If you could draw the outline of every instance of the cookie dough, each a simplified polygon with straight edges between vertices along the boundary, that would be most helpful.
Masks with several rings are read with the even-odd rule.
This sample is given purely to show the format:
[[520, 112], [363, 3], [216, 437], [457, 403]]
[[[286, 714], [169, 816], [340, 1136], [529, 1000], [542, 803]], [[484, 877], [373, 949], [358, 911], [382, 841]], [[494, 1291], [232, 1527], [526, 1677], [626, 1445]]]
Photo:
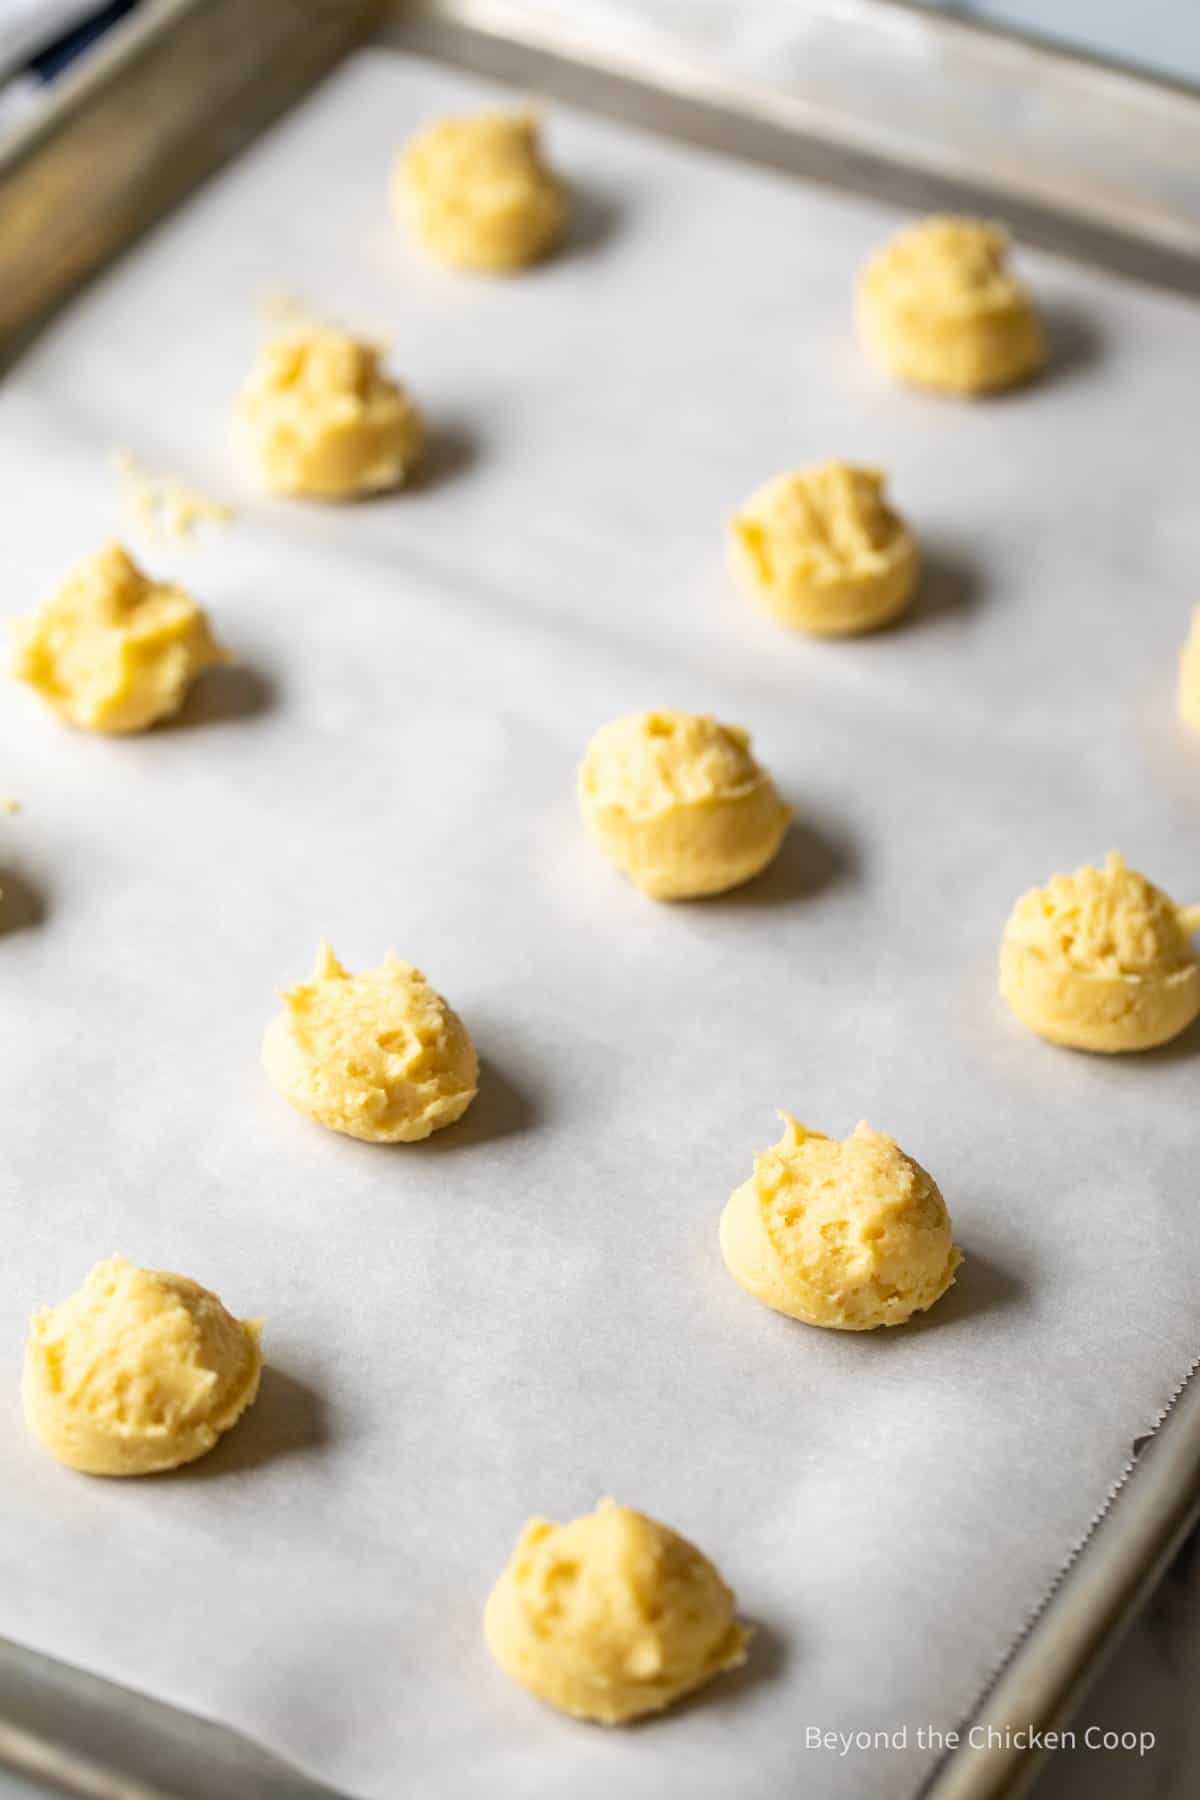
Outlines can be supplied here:
[[1006, 925], [1000, 955], [1000, 991], [1022, 1023], [1040, 1036], [1068, 1047], [1110, 1053], [1144, 1050], [1166, 1042], [1185, 1030], [1200, 1013], [1200, 970], [1189, 938], [1200, 926], [1200, 907], [1181, 908], [1112, 850], [1102, 870], [1086, 865], [1070, 875], [1055, 875], [1045, 887], [1031, 889], [1019, 898]]
[[764, 1305], [808, 1324], [846, 1331], [899, 1325], [933, 1305], [952, 1283], [962, 1256], [954, 1244], [946, 1205], [934, 1180], [890, 1138], [872, 1130], [864, 1120], [846, 1140], [830, 1139], [781, 1112], [786, 1130], [780, 1142], [755, 1157], [753, 1174], [728, 1200], [720, 1222], [720, 1249], [731, 1275]]
[[904, 521], [885, 504], [883, 475], [879, 471], [831, 462], [777, 476], [755, 492], [731, 522], [731, 555], [735, 575], [746, 593], [782, 625], [820, 635], [843, 635], [868, 631], [894, 618], [906, 608], [918, 578], [918, 546]]
[[77, 1294], [34, 1315], [25, 1356], [22, 1397], [26, 1421], [43, 1446], [68, 1467], [95, 1475], [136, 1476], [169, 1470], [204, 1455], [255, 1400], [261, 1374], [260, 1321], [234, 1319], [214, 1294], [181, 1275], [142, 1269], [116, 1255], [92, 1269]]
[[484, 1620], [486, 1642], [502, 1669], [534, 1695], [576, 1716], [616, 1725], [659, 1710], [720, 1672], [744, 1662], [749, 1634], [737, 1623], [734, 1597], [709, 1559], [683, 1537], [645, 1515], [606, 1499], [591, 1513], [563, 1525], [536, 1518], [526, 1526], [486, 1605]]
[[31, 687], [70, 725], [95, 732], [119, 734], [141, 731], [178, 711], [193, 680], [209, 667], [234, 660], [213, 637], [203, 611], [183, 589], [148, 578], [115, 542], [77, 564], [31, 618], [16, 624], [13, 672]]
[[1009, 237], [1003, 227], [966, 218], [933, 216], [902, 231], [869, 260], [859, 280], [856, 311], [860, 332], [871, 355], [892, 375], [920, 386], [961, 395], [985, 394], [1023, 383], [1042, 366], [1046, 354], [1041, 326], [1027, 291], [1006, 265]]
[[403, 387], [386, 376], [380, 365], [380, 348], [328, 324], [308, 322], [268, 338], [239, 398], [236, 430], [243, 454], [268, 489], [279, 494], [335, 501], [364, 497], [402, 485], [420, 457], [425, 430], [419, 410]]
[[1200, 607], [1194, 613], [1190, 632], [1180, 657], [1178, 688], [1178, 704], [1180, 719], [1193, 730], [1200, 731]]
[[565, 189], [541, 158], [538, 115], [525, 112], [444, 119], [423, 131], [402, 150], [392, 179], [394, 208], [426, 250], [441, 261], [461, 270], [508, 273], [542, 259], [562, 238], [567, 209]]
[[478, 1059], [463, 1022], [418, 970], [389, 952], [381, 966], [352, 977], [325, 944], [319, 952], [314, 976], [284, 993], [285, 1010], [267, 1030], [263, 1053], [267, 1072], [280, 1093], [295, 1107], [328, 1128], [370, 1143], [417, 1142], [460, 1119], [477, 1092]]
[[652, 711], [626, 716], [603, 727], [590, 742], [578, 774], [578, 798], [584, 825], [599, 849], [645, 893], [662, 901], [717, 894], [750, 880], [774, 858], [793, 815], [751, 753], [749, 734], [740, 727], [724, 725], [711, 716], [675, 711]]

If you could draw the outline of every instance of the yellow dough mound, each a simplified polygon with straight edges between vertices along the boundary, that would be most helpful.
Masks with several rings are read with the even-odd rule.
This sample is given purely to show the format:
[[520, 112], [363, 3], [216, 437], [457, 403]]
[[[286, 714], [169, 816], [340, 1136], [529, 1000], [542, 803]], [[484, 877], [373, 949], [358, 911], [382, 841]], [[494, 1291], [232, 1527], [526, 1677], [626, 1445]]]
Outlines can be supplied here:
[[1180, 719], [1193, 730], [1200, 731], [1200, 607], [1194, 613], [1190, 632], [1180, 656], [1178, 688], [1178, 704]]
[[1026, 289], [1006, 267], [1008, 236], [1002, 227], [965, 218], [935, 216], [903, 230], [869, 260], [859, 280], [856, 311], [860, 330], [869, 352], [890, 374], [921, 386], [962, 395], [982, 394], [1015, 386], [1032, 376], [1044, 363], [1045, 351], [1041, 326]]
[[890, 1138], [860, 1122], [849, 1139], [833, 1140], [782, 1113], [786, 1131], [779, 1143], [755, 1157], [753, 1176], [732, 1194], [721, 1216], [720, 1241], [725, 1264], [736, 1280], [764, 1305], [808, 1324], [846, 1331], [898, 1325], [932, 1306], [950, 1286], [961, 1260], [942, 1195], [932, 1178]]
[[664, 901], [713, 895], [749, 881], [774, 858], [793, 814], [780, 799], [770, 778], [751, 755], [749, 734], [740, 727], [724, 725], [710, 716], [667, 710], [628, 715], [603, 727], [590, 742], [578, 773], [578, 799], [585, 827], [604, 855], [648, 895]]
[[477, 1056], [463, 1022], [416, 968], [388, 953], [381, 967], [351, 976], [327, 946], [322, 946], [312, 979], [285, 992], [285, 1011], [268, 1027], [262, 1056], [273, 1084], [292, 1105], [326, 1127], [371, 1143], [417, 1142], [460, 1119], [477, 1092]]
[[27, 1425], [42, 1444], [65, 1465], [92, 1475], [136, 1476], [169, 1470], [204, 1455], [255, 1400], [261, 1374], [260, 1320], [240, 1321], [229, 1314], [215, 1295], [182, 1275], [140, 1269], [117, 1255], [91, 1269], [78, 1293], [34, 1316], [25, 1356], [22, 1396]]
[[335, 501], [358, 498], [401, 486], [420, 457], [425, 437], [422, 416], [404, 388], [383, 374], [378, 347], [326, 324], [302, 323], [267, 340], [238, 400], [237, 429], [246, 457], [269, 490], [288, 495]]
[[561, 240], [567, 211], [565, 190], [541, 157], [538, 116], [528, 111], [515, 114], [490, 114], [441, 120], [414, 137], [399, 155], [393, 180], [393, 199], [398, 214], [409, 224], [419, 243], [437, 259], [462, 270], [508, 273], [539, 260]]
[[525, 1528], [487, 1603], [484, 1618], [485, 1641], [502, 1669], [534, 1695], [576, 1716], [614, 1725], [660, 1710], [717, 1674], [745, 1661], [748, 1634], [736, 1620], [734, 1597], [709, 1559], [676, 1532], [644, 1515], [606, 1499], [592, 1513], [562, 1525], [535, 1518]]
[[233, 659], [213, 637], [203, 611], [184, 590], [146, 577], [121, 546], [113, 543], [76, 565], [31, 618], [16, 624], [13, 666], [15, 675], [34, 689], [66, 722], [78, 728], [109, 734], [136, 733], [179, 711], [191, 682], [206, 669]]
[[1045, 887], [1031, 889], [1019, 898], [1006, 925], [1000, 953], [1000, 991], [1022, 1023], [1040, 1036], [1069, 1047], [1111, 1053], [1145, 1050], [1170, 1040], [1187, 1028], [1200, 1012], [1200, 970], [1189, 938], [1200, 926], [1200, 907], [1178, 908], [1170, 898], [1111, 851], [1102, 870], [1086, 865], [1070, 875], [1055, 875]]
[[782, 625], [820, 635], [845, 635], [871, 630], [891, 620], [906, 608], [918, 578], [918, 548], [905, 522], [884, 502], [884, 476], [878, 471], [832, 462], [779, 475], [755, 492], [731, 522], [731, 555], [735, 574], [746, 593]]

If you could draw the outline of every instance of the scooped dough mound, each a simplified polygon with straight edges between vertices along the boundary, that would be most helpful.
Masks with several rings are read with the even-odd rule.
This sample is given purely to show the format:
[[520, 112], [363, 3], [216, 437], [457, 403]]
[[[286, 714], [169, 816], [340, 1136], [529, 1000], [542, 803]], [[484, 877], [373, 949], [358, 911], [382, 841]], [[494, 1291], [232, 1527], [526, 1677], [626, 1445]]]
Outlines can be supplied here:
[[725, 1263], [736, 1280], [765, 1305], [811, 1325], [860, 1331], [899, 1324], [932, 1306], [950, 1286], [960, 1261], [943, 1197], [933, 1179], [889, 1137], [874, 1132], [864, 1120], [846, 1140], [831, 1139], [804, 1126], [784, 1112], [785, 1133], [779, 1143], [755, 1157], [753, 1174], [728, 1200], [720, 1222], [720, 1244]]
[[1189, 939], [1200, 926], [1200, 907], [1181, 908], [1112, 850], [1102, 870], [1088, 865], [1069, 875], [1055, 875], [1045, 887], [1031, 889], [1019, 898], [1005, 928], [1000, 957], [1000, 990], [1020, 1020], [1034, 1032], [1054, 1042], [1076, 1048], [1109, 1053], [1143, 1050], [1165, 1042], [1186, 1029], [1200, 1012], [1200, 970]]
[[626, 716], [603, 727], [590, 742], [578, 774], [579, 804], [585, 827], [602, 852], [644, 892], [661, 901], [712, 895], [750, 880], [774, 858], [793, 813], [781, 801], [770, 778], [751, 755], [749, 734], [740, 727], [724, 725], [711, 716], [675, 711], [653, 711]]
[[567, 211], [565, 190], [541, 157], [538, 115], [528, 112], [449, 118], [432, 125], [411, 140], [398, 158], [393, 183], [394, 206], [426, 251], [453, 267], [469, 271], [510, 272], [539, 260], [561, 240]]
[[1180, 658], [1178, 690], [1179, 713], [1182, 721], [1194, 730], [1200, 731], [1200, 607], [1193, 616], [1191, 629]]
[[754, 493], [731, 523], [731, 550], [734, 572], [746, 592], [782, 625], [822, 635], [852, 634], [876, 628], [905, 610], [917, 580], [919, 561], [916, 543], [906, 524], [884, 501], [884, 476], [878, 471], [832, 462], [779, 475]]
[[312, 979], [285, 992], [283, 1013], [269, 1026], [264, 1043], [264, 1062], [273, 1084], [293, 1106], [327, 1127], [370, 1143], [417, 1142], [460, 1119], [477, 1092], [478, 1062], [464, 1023], [417, 969], [389, 953], [380, 967], [350, 976], [327, 946], [322, 947]]
[[92, 1269], [77, 1294], [34, 1315], [26, 1350], [22, 1394], [27, 1425], [43, 1445], [65, 1465], [89, 1474], [117, 1476], [144, 1475], [171, 1469], [204, 1455], [256, 1398], [261, 1373], [260, 1320], [240, 1321], [227, 1312], [216, 1295], [181, 1275], [141, 1269], [116, 1255]]
[[1007, 267], [1008, 233], [1000, 226], [958, 217], [932, 217], [902, 231], [871, 258], [860, 277], [856, 313], [865, 345], [878, 362], [894, 376], [921, 386], [964, 396], [1006, 389], [1025, 381], [1043, 365], [1045, 352], [1041, 326], [1026, 289]]
[[237, 415], [238, 432], [247, 457], [268, 489], [281, 494], [335, 501], [366, 496], [401, 486], [419, 459], [424, 439], [423, 420], [406, 390], [382, 372], [379, 347], [329, 325], [307, 322], [267, 340], [240, 396]]
[[493, 1656], [505, 1672], [534, 1695], [578, 1717], [615, 1725], [661, 1709], [715, 1675], [745, 1661], [748, 1633], [737, 1623], [734, 1597], [709, 1559], [684, 1538], [646, 1515], [606, 1500], [592, 1513], [562, 1525], [536, 1518], [526, 1526], [486, 1605], [484, 1633]]
[[120, 545], [113, 543], [71, 569], [58, 589], [45, 599], [35, 615], [15, 626], [14, 673], [33, 688], [69, 725], [101, 733], [120, 734], [138, 732], [179, 711], [191, 682], [207, 668], [233, 660], [213, 636], [204, 613], [185, 590], [147, 577]]

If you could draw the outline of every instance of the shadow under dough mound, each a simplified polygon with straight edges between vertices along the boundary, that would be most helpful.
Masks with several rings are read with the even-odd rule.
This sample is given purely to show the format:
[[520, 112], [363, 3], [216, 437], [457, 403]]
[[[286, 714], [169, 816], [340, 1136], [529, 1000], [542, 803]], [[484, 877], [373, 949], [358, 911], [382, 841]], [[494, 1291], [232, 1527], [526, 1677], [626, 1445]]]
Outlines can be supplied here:
[[258, 1396], [252, 1406], [207, 1455], [159, 1479], [210, 1479], [251, 1470], [286, 1456], [325, 1446], [331, 1439], [323, 1398], [305, 1383], [266, 1362], [263, 1368]]
[[481, 1054], [478, 1093], [461, 1120], [415, 1145], [403, 1145], [395, 1147], [405, 1155], [416, 1151], [446, 1153], [492, 1142], [530, 1130], [538, 1123], [538, 1112], [527, 1094], [502, 1075], [489, 1058]]
[[1051, 303], [1039, 308], [1046, 340], [1046, 364], [1036, 381], [1053, 382], [1091, 370], [1103, 360], [1105, 353], [1104, 340], [1092, 317], [1074, 307]]
[[247, 665], [234, 664], [215, 667], [204, 672], [191, 687], [181, 709], [174, 718], [165, 722], [159, 729], [170, 731], [250, 719], [268, 713], [275, 705], [275, 687], [262, 673]]
[[44, 894], [15, 869], [0, 867], [0, 937], [41, 925], [46, 918], [47, 906]]
[[927, 1312], [917, 1315], [903, 1326], [866, 1334], [871, 1341], [885, 1341], [899, 1334], [909, 1336], [952, 1326], [1013, 1305], [1028, 1291], [1029, 1282], [1009, 1268], [982, 1254], [973, 1251], [968, 1243], [964, 1248], [964, 1259], [950, 1288]]
[[922, 546], [922, 567], [910, 607], [884, 630], [893, 629], [898, 633], [910, 628], [968, 614], [977, 606], [981, 595], [981, 584], [977, 568], [961, 552], [935, 544], [928, 547]]
[[806, 899], [839, 882], [852, 879], [857, 869], [857, 857], [848, 840], [834, 836], [802, 814], [792, 822], [771, 865], [745, 885], [722, 894], [681, 903], [703, 909], [705, 913], [771, 907]]

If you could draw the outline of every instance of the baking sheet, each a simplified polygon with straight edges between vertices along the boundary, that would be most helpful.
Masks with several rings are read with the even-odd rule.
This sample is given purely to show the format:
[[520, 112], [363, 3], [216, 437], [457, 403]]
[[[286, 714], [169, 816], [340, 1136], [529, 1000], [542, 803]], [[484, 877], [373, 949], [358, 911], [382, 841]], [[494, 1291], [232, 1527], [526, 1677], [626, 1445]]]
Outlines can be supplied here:
[[[776, 1794], [804, 1774], [855, 1800], [914, 1790], [935, 1755], [917, 1735], [956, 1724], [1195, 1354], [1195, 1161], [1189, 1128], [1198, 1039], [1125, 1063], [1074, 1057], [1028, 1038], [993, 1000], [994, 946], [1015, 893], [1116, 843], [1183, 901], [1200, 895], [1193, 831], [1200, 753], [1173, 724], [1174, 657], [1187, 624], [1200, 524], [1180, 380], [1200, 351], [1200, 319], [1189, 303], [1029, 255], [1057, 345], [1053, 377], [1027, 394], [971, 409], [892, 389], [862, 364], [848, 318], [854, 269], [897, 220], [888, 210], [554, 109], [552, 147], [581, 198], [572, 253], [521, 282], [475, 283], [422, 266], [392, 226], [382, 186], [394, 145], [422, 119], [487, 98], [483, 85], [387, 52], [367, 52], [77, 303], [18, 366], [0, 394], [0, 451], [10, 615], [116, 526], [112, 445], [226, 495], [228, 404], [255, 347], [255, 296], [271, 285], [381, 332], [438, 431], [430, 478], [413, 493], [338, 512], [255, 501], [194, 550], [144, 550], [200, 593], [245, 670], [208, 678], [180, 726], [122, 744], [71, 736], [14, 687], [0, 709], [0, 771], [24, 812], [1, 822], [9, 1230], [0, 1324], [12, 1371], [0, 1465], [0, 1629], [10, 1636], [234, 1725], [354, 1794], [461, 1794]], [[748, 1668], [654, 1725], [615, 1735], [557, 1718], [512, 1688], [486, 1658], [478, 1611], [526, 1515], [573, 1516], [607, 1492], [670, 1520], [716, 1557], [760, 1633]], [[27, 1315], [112, 1250], [191, 1273], [267, 1324], [268, 1374], [257, 1409], [204, 1464], [143, 1485], [93, 1483], [60, 1470], [23, 1435], [15, 1385]], [[941, 1181], [967, 1261], [955, 1290], [924, 1323], [862, 1340], [806, 1331], [755, 1306], [722, 1271], [715, 1222], [783, 1107], [840, 1134], [862, 1116], [896, 1135]], [[801, 818], [774, 870], [743, 894], [690, 908], [655, 908], [597, 862], [574, 821], [573, 767], [589, 731], [616, 712], [664, 702], [741, 719]], [[322, 933], [357, 967], [394, 945], [451, 996], [480, 1045], [486, 1084], [463, 1125], [423, 1146], [384, 1152], [321, 1133], [277, 1100], [256, 1061], [277, 986], [304, 975]], [[721, 539], [729, 508], [775, 469], [832, 454], [884, 465], [929, 554], [923, 598], [909, 623], [858, 644], [791, 640], [730, 591]], [[906, 1728], [906, 1748], [807, 1751], [805, 1734]]]

